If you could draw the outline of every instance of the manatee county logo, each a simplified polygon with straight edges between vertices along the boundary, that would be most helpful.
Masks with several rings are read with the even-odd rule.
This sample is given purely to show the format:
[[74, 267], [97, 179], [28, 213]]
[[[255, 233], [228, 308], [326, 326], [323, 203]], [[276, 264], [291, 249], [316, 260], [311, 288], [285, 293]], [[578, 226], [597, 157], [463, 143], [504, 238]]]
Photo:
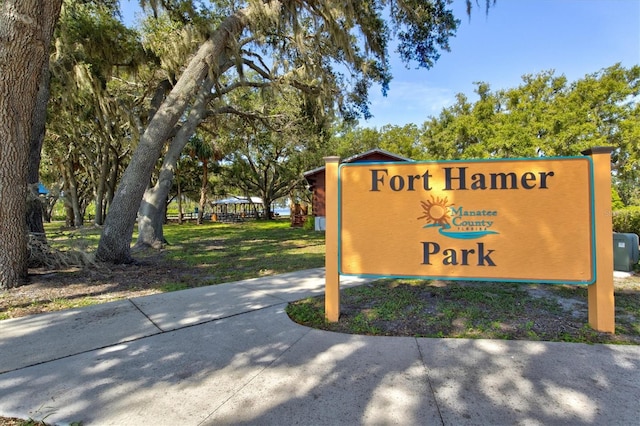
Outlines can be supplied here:
[[464, 239], [476, 239], [491, 234], [497, 234], [499, 233], [490, 229], [494, 223], [495, 216], [497, 216], [497, 211], [487, 210], [478, 210], [470, 211], [463, 208], [465, 207], [457, 207], [453, 204], [449, 204], [447, 196], [443, 198], [431, 196], [430, 200], [420, 202], [424, 214], [416, 219], [428, 222], [422, 228], [428, 228], [437, 227], [440, 234], [449, 238]]

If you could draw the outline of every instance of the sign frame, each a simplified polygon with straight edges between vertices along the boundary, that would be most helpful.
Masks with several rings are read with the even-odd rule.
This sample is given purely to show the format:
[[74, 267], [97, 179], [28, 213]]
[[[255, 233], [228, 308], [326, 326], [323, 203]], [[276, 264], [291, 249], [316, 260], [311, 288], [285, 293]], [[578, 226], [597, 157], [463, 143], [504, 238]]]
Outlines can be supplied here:
[[[468, 281], [505, 282], [555, 284], [589, 285], [594, 283], [597, 277], [595, 208], [594, 191], [594, 170], [592, 158], [588, 156], [569, 156], [559, 157], [454, 160], [432, 161], [391, 162], [362, 162], [341, 164], [338, 168], [337, 187], [338, 207], [338, 270], [340, 275], [373, 278], [385, 278]], [[588, 207], [589, 236], [588, 241], [590, 254], [587, 256], [590, 263], [587, 278], [533, 278], [509, 274], [502, 276], [501, 272], [491, 276], [476, 276], [472, 273], [453, 276], [442, 273], [429, 274], [374, 272], [365, 270], [352, 272], [353, 268], [345, 268], [344, 255], [344, 239], [343, 230], [345, 211], [344, 212], [345, 176], [360, 169], [370, 170], [380, 170], [385, 167], [397, 169], [413, 169], [419, 167], [427, 168], [432, 167], [449, 169], [454, 167], [467, 166], [487, 167], [494, 165], [499, 168], [531, 165], [554, 164], [560, 166], [564, 162], [579, 162], [583, 164], [578, 167], [586, 167], [587, 176], [582, 177], [578, 189], [587, 194], [580, 194], [589, 198], [583, 201]], [[379, 180], [380, 185], [386, 185], [388, 190], [391, 183], [390, 177], [381, 175], [374, 177]], [[418, 194], [431, 195], [426, 189], [427, 183], [420, 183], [419, 179], [411, 184], [424, 185], [423, 192], [418, 191], [410, 196], [418, 197]], [[526, 185], [535, 186], [535, 177], [532, 173], [529, 181], [521, 181]], [[501, 188], [497, 188], [502, 197], [506, 193]], [[585, 192], [583, 182], [588, 184], [588, 188]], [[521, 188], [517, 191], [526, 191]], [[407, 184], [402, 180], [402, 185]]]

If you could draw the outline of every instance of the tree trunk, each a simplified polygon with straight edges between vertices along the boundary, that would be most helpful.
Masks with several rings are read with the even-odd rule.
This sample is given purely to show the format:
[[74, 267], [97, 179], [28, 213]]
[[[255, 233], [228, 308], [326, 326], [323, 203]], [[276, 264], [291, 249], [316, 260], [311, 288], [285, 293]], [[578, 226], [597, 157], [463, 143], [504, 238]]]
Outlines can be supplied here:
[[70, 192], [69, 185], [68, 181], [66, 177], [66, 169], [61, 165], [60, 170], [63, 177], [62, 194], [65, 194], [62, 199], [64, 207], [65, 217], [65, 227], [70, 227], [74, 226], [74, 218], [73, 209], [71, 206], [70, 200], [67, 194], [71, 193]]
[[182, 197], [180, 181], [178, 179], [177, 188], [178, 208], [178, 223], [181, 224], [183, 223], [183, 214]]
[[117, 151], [114, 150], [114, 163], [111, 168], [108, 183], [107, 181], [106, 200], [104, 210], [104, 215], [106, 216], [109, 207], [114, 197], [115, 190], [121, 159]]
[[[186, 121], [173, 138], [165, 155], [155, 187], [145, 190], [138, 214], [138, 239], [136, 243], [136, 249], [146, 246], [160, 248], [166, 241], [163, 235], [163, 227], [166, 209], [166, 203], [173, 181], [177, 162], [183, 149], [205, 115], [213, 82], [212, 78], [208, 78], [201, 87], [200, 91]], [[181, 194], [178, 194], [179, 206], [179, 223], [182, 223], [182, 215]]]
[[50, 223], [52, 219], [53, 210], [54, 210], [56, 204], [59, 199], [59, 195], [52, 195], [50, 191], [48, 198], [47, 196], [45, 206], [43, 212], [43, 220]]
[[109, 174], [110, 160], [109, 162], [110, 154], [110, 150], [108, 146], [105, 146], [103, 154], [99, 156], [102, 160], [100, 167], [100, 173], [98, 177], [98, 181], [96, 186], [95, 209], [94, 225], [102, 225], [104, 220], [105, 196], [107, 181]]
[[206, 198], [208, 186], [208, 162], [205, 158], [203, 161], [203, 172], [200, 193], [199, 207], [196, 224], [201, 225], [203, 221], [204, 210], [206, 202]]
[[34, 184], [28, 184], [26, 210], [26, 217], [27, 231], [29, 232], [42, 243], [46, 243], [46, 239], [43, 221], [43, 205], [39, 195], [39, 187], [38, 182]]
[[64, 202], [65, 210], [65, 226], [68, 227], [73, 227], [75, 226], [74, 221], [74, 211], [69, 200], [65, 198], [65, 204]]
[[78, 227], [83, 225], [83, 214], [79, 200], [77, 184], [74, 174], [74, 168], [70, 159], [68, 159], [65, 164], [65, 178], [66, 182], [68, 202], [73, 212], [73, 226]]
[[271, 209], [272, 200], [266, 197], [263, 197], [263, 202], [264, 216], [266, 220], [272, 220], [273, 218], [272, 214]]
[[30, 144], [29, 159], [27, 177], [30, 193], [26, 214], [28, 230], [33, 233], [44, 243], [46, 242], [45, 232], [43, 222], [43, 207], [39, 195], [39, 170], [41, 158], [41, 150], [45, 135], [46, 113], [50, 90], [49, 60], [45, 60], [42, 69], [37, 97], [32, 119], [30, 138]]
[[48, 54], [51, 35], [60, 10], [61, 0], [5, 0], [0, 3], [0, 142], [0, 207], [0, 227], [2, 234], [0, 241], [0, 289], [12, 288], [23, 283], [27, 276], [27, 255], [26, 198], [31, 125], [44, 62], [48, 59]]
[[189, 100], [207, 76], [210, 71], [218, 68], [219, 58], [224, 56], [226, 47], [231, 40], [237, 38], [248, 22], [244, 11], [238, 11], [224, 21], [211, 38], [203, 43], [145, 130], [118, 187], [104, 225], [96, 255], [96, 259], [116, 263], [128, 263], [132, 261], [130, 253], [130, 244], [137, 213], [144, 193], [152, 174], [155, 163], [160, 156], [161, 150], [170, 133], [184, 112]]
[[[28, 170], [28, 183], [32, 194], [37, 197], [38, 202], [27, 204], [27, 222], [28, 230], [39, 235], [42, 242], [46, 242], [43, 220], [43, 215], [47, 214], [39, 195], [39, 171], [41, 159], [41, 151], [45, 136], [47, 112], [47, 105], [50, 93], [50, 82], [49, 61], [47, 55], [43, 62], [36, 102], [32, 116]], [[61, 0], [50, 1], [44, 14], [43, 37], [47, 46], [50, 44], [61, 7]]]
[[163, 233], [164, 214], [166, 203], [166, 197], [162, 199], [163, 185], [160, 181], [152, 188], [148, 188], [145, 192], [143, 199], [140, 205], [138, 220], [138, 225], [139, 231], [135, 249], [139, 249], [148, 246], [159, 250], [166, 242]]

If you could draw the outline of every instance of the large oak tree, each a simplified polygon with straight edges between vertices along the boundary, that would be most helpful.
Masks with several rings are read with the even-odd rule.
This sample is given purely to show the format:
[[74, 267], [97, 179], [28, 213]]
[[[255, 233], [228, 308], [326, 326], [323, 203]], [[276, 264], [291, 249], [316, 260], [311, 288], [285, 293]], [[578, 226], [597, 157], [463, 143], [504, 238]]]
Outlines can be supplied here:
[[0, 288], [4, 289], [16, 286], [23, 282], [27, 275], [27, 228], [26, 224], [27, 178], [32, 126], [37, 96], [46, 69], [44, 65], [48, 58], [49, 47], [55, 24], [60, 11], [61, 0], [3, 0], [0, 4], [0, 142], [0, 213]]
[[[405, 62], [414, 61], [420, 66], [429, 68], [438, 57], [441, 50], [448, 50], [448, 38], [455, 33], [458, 22], [447, 8], [449, 0], [420, 1], [416, 0], [400, 1], [373, 0], [357, 1], [267, 0], [263, 1], [233, 2], [228, 14], [210, 33], [194, 54], [170, 92], [145, 130], [117, 191], [106, 219], [96, 256], [101, 260], [118, 263], [131, 262], [130, 243], [137, 212], [144, 193], [166, 140], [193, 100], [198, 90], [207, 79], [220, 80], [226, 63], [231, 59], [242, 65], [245, 53], [240, 49], [242, 37], [252, 37], [256, 49], [271, 50], [282, 61], [277, 64], [283, 76], [292, 76], [321, 93], [337, 86], [350, 87], [344, 112], [367, 115], [367, 92], [374, 82], [387, 89], [391, 78], [387, 60], [387, 46], [393, 35], [397, 36], [399, 53]], [[189, 1], [153, 1], [153, 7], [162, 4], [182, 17], [190, 16]], [[211, 2], [218, 7], [229, 6], [229, 2]], [[238, 73], [242, 75], [242, 68], [237, 66]], [[333, 93], [338, 98], [342, 93]]]

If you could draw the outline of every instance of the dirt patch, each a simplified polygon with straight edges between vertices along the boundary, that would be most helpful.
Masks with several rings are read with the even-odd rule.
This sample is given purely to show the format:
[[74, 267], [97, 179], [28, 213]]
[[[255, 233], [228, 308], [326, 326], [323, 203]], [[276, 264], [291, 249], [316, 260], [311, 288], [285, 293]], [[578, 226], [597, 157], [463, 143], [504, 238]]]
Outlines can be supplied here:
[[167, 260], [161, 251], [136, 254], [136, 263], [124, 265], [114, 265], [98, 264], [84, 269], [76, 268], [68, 268], [59, 270], [33, 269], [29, 270], [29, 279], [26, 285], [0, 292], [0, 319], [12, 318], [99, 303], [137, 297], [177, 289], [201, 286], [207, 282], [203, 274], [199, 274], [198, 269]]

